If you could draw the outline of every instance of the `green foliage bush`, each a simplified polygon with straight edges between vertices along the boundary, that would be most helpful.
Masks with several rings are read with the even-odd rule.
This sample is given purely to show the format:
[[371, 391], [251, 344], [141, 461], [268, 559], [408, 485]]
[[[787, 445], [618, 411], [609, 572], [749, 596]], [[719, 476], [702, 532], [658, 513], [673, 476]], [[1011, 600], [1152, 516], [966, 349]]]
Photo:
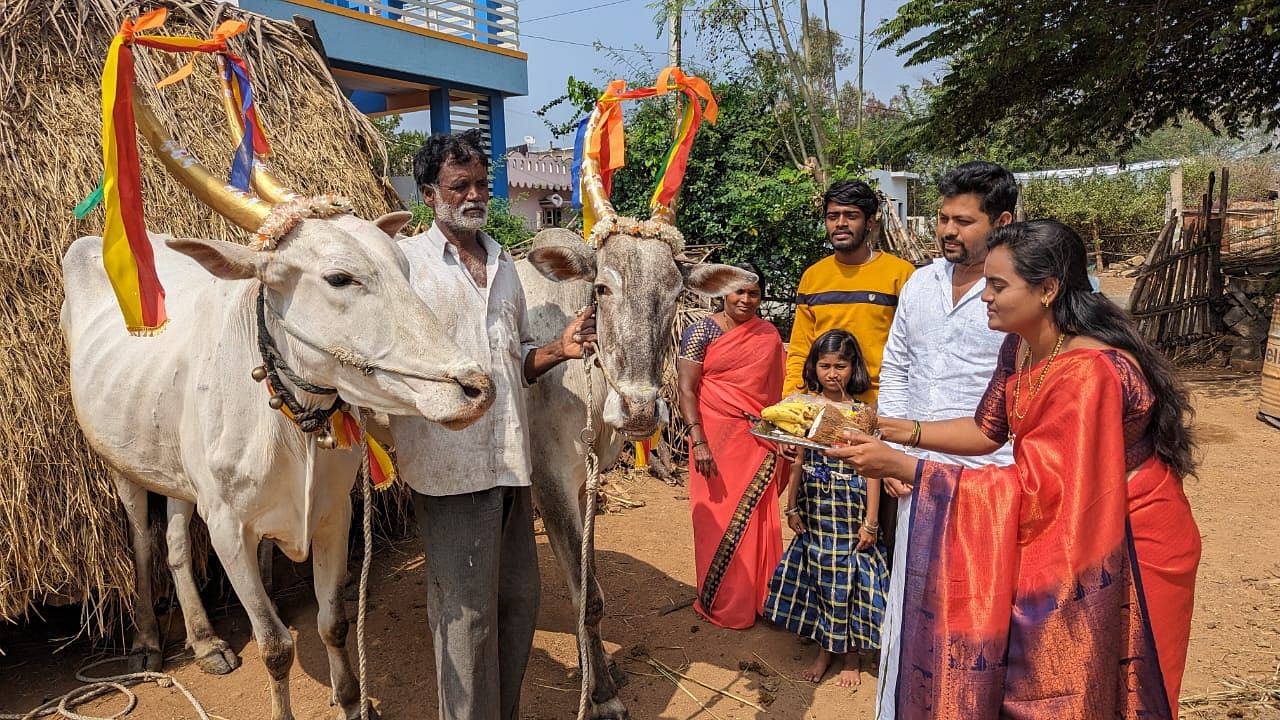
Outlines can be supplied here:
[[1154, 239], [1154, 234], [1146, 234], [1163, 227], [1167, 192], [1169, 188], [1169, 170], [1160, 170], [1141, 174], [1097, 175], [1067, 180], [1041, 180], [1028, 183], [1024, 188], [1024, 207], [1027, 218], [1053, 217], [1073, 226], [1091, 246], [1095, 236], [1101, 238], [1103, 251], [1121, 254], [1145, 253]]

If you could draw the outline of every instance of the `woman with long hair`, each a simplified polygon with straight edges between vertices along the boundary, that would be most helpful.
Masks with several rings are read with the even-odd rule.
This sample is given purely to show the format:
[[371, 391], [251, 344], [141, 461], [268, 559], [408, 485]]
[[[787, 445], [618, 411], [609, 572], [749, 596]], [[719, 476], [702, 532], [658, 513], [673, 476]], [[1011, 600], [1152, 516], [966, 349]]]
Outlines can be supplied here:
[[[698, 595], [693, 609], [716, 625], [735, 629], [750, 628], [761, 610], [772, 574], [781, 556], [781, 530], [778, 503], [779, 481], [785, 479], [786, 463], [777, 461], [776, 446], [751, 436], [748, 415], [759, 416], [762, 409], [780, 400], [785, 368], [785, 350], [776, 328], [758, 315], [764, 287], [763, 280], [736, 288], [724, 296], [723, 309], [689, 326], [683, 334], [677, 359], [680, 410], [689, 428], [690, 455], [688, 492], [691, 505]], [[736, 266], [760, 276], [750, 264], [741, 264]]]
[[972, 469], [917, 460], [866, 435], [830, 452], [868, 474], [913, 484], [901, 661], [897, 698], [898, 718], [1101, 717], [1175, 718], [1189, 635], [1201, 539], [1181, 484], [1194, 470], [1190, 399], [1168, 360], [1138, 333], [1127, 315], [1089, 285], [1085, 245], [1074, 231], [1054, 219], [1006, 225], [991, 234], [986, 268], [989, 326], [1009, 333], [997, 368], [975, 417], [937, 422], [883, 419], [882, 432], [886, 440], [954, 454], [981, 454], [1013, 439], [1015, 465]]

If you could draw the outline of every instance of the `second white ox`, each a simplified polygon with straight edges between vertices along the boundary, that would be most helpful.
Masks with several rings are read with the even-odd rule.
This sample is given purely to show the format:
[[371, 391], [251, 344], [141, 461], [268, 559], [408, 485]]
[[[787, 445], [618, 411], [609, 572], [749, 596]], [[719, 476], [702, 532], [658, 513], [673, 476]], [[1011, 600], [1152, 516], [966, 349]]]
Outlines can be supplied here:
[[[619, 454], [623, 441], [649, 438], [668, 417], [669, 412], [660, 396], [665, 358], [671, 347], [670, 334], [680, 295], [686, 290], [717, 297], [756, 277], [730, 265], [690, 263], [682, 254], [683, 239], [663, 214], [651, 220], [619, 222], [633, 231], [610, 234], [596, 250], [567, 229], [544, 230], [536, 236], [527, 260], [516, 263], [529, 311], [530, 328], [539, 343], [553, 339], [582, 306], [595, 302], [599, 344], [592, 370], [594, 408], [586, 408], [587, 375], [582, 362], [569, 362], [545, 375], [530, 389], [530, 432], [534, 496], [576, 605], [581, 602], [580, 546], [583, 530], [581, 495], [586, 478], [585, 452], [580, 423], [590, 417], [599, 434], [596, 447], [601, 467], [608, 468]], [[604, 612], [603, 596], [590, 566], [587, 605], [587, 629], [590, 639], [582, 672], [589, 679], [592, 720], [621, 720], [629, 716], [616, 690], [624, 678], [602, 647], [599, 625]], [[611, 217], [613, 208], [603, 203], [596, 217]]]
[[[328, 654], [330, 677], [339, 718], [359, 718], [359, 692], [345, 648], [348, 625], [340, 589], [346, 572], [352, 489], [359, 464], [358, 450], [319, 450], [290, 418], [268, 405], [266, 390], [249, 373], [264, 362], [259, 349], [261, 322], [281, 361], [307, 386], [336, 389], [343, 400], [378, 412], [419, 415], [447, 425], [463, 426], [481, 415], [493, 399], [489, 378], [460, 351], [408, 283], [406, 259], [391, 238], [410, 217], [396, 212], [371, 223], [344, 212], [333, 217], [304, 219], [271, 250], [260, 251], [220, 241], [152, 237], [158, 270], [169, 288], [170, 327], [156, 338], [127, 335], [103, 267], [101, 238], [85, 237], [72, 244], [63, 260], [66, 296], [61, 319], [70, 354], [72, 395], [79, 422], [90, 444], [108, 465], [129, 517], [134, 545], [137, 586], [134, 651], [145, 668], [159, 670], [162, 656], [150, 585], [152, 548], [147, 517], [148, 491], [168, 497], [168, 556], [185, 619], [188, 641], [202, 670], [227, 673], [240, 661], [212, 629], [193, 580], [187, 527], [194, 510], [206, 521], [214, 548], [247, 614], [272, 681], [272, 720], [291, 719], [288, 686], [294, 641], [269, 601], [255, 556], [261, 539], [270, 539], [295, 562], [312, 555], [318, 610], [317, 625]], [[329, 407], [335, 396], [305, 392], [286, 379], [282, 383], [308, 408]]]

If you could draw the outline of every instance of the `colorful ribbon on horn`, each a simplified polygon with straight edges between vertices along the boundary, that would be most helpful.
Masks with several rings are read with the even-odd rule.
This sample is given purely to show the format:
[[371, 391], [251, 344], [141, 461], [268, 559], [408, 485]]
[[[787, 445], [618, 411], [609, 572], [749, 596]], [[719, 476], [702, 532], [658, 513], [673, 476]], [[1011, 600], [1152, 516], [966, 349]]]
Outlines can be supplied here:
[[[245, 126], [251, 129], [232, 163], [232, 183], [246, 192], [255, 148], [267, 153], [266, 140], [258, 129], [245, 61], [228, 51], [227, 39], [245, 30], [244, 22], [224, 21], [209, 39], [180, 36], [141, 35], [136, 33], [161, 27], [167, 18], [167, 9], [160, 8], [135, 19], [125, 19], [108, 50], [101, 77], [103, 176], [101, 185], [105, 216], [103, 239], [104, 266], [114, 290], [129, 332], [134, 335], [152, 335], [161, 331], [167, 322], [163, 288], [156, 273], [152, 248], [145, 229], [133, 102], [135, 80], [133, 46], [140, 45], [173, 53], [215, 53], [223, 56], [230, 71], [235, 73]], [[194, 59], [157, 84], [158, 88], [180, 81], [191, 73]], [[76, 210], [87, 214], [93, 194]], [[248, 155], [248, 163], [241, 163], [241, 155]], [[243, 185], [234, 182], [243, 174]]]
[[602, 94], [591, 117], [581, 122], [575, 142], [572, 182], [574, 190], [574, 207], [583, 211], [584, 236], [589, 238], [595, 219], [589, 203], [582, 203], [581, 168], [583, 157], [596, 161], [606, 196], [611, 194], [612, 173], [625, 164], [625, 140], [621, 102], [625, 100], [655, 97], [675, 91], [682, 92], [689, 100], [683, 109], [674, 140], [665, 157], [650, 198], [651, 208], [671, 205], [684, 178], [695, 135], [703, 119], [714, 125], [718, 115], [718, 104], [708, 83], [699, 77], [687, 75], [678, 67], [672, 66], [661, 70], [654, 86], [627, 90], [625, 80], [614, 80]]

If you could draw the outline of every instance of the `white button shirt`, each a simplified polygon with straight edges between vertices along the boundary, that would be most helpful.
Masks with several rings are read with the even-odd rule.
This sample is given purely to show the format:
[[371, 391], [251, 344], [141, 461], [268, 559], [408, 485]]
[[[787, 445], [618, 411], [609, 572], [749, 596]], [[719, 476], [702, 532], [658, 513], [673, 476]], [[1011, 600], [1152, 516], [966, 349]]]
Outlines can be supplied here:
[[[985, 287], [985, 279], [979, 279], [957, 303], [953, 303], [952, 277], [954, 265], [944, 259], [936, 259], [932, 264], [916, 270], [903, 287], [883, 355], [878, 403], [879, 414], [889, 417], [928, 421], [973, 416], [994, 372], [1005, 333], [988, 329], [986, 306], [979, 298]], [[916, 457], [975, 468], [988, 464], [1007, 465], [1013, 462], [1011, 446], [1007, 445], [991, 455], [974, 457], [954, 456], [918, 450], [908, 450]]]
[[525, 297], [511, 256], [482, 231], [477, 235], [486, 252], [486, 287], [479, 287], [437, 225], [433, 224], [428, 232], [399, 241], [410, 266], [410, 282], [416, 293], [425, 301], [466, 356], [478, 362], [492, 378], [495, 400], [483, 416], [464, 429], [453, 431], [419, 417], [400, 416], [390, 418], [401, 477], [417, 492], [435, 496], [464, 494], [504, 486], [528, 486], [530, 482], [529, 442], [523, 366], [525, 354], [535, 349], [527, 326]]

